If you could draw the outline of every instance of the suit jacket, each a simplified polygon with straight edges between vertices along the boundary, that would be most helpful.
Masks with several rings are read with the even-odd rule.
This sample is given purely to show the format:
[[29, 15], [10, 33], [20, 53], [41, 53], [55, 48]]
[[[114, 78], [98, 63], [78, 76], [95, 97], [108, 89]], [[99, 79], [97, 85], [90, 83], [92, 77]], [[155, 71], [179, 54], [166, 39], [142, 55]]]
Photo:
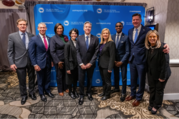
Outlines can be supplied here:
[[99, 48], [99, 41], [97, 37], [92, 35], [91, 34], [90, 43], [88, 50], [87, 51], [85, 39], [85, 35], [82, 35], [78, 37], [77, 40], [77, 59], [79, 66], [82, 62], [83, 63], [86, 65], [88, 63], [90, 63], [95, 66], [95, 62], [97, 57], [97, 55]]
[[[103, 68], [107, 68], [108, 70], [112, 71], [114, 65], [115, 57], [115, 43], [112, 41], [110, 41], [106, 43], [99, 55], [99, 60], [98, 61], [99, 67]], [[99, 47], [102, 45], [101, 43]]]
[[[7, 52], [10, 65], [14, 64], [18, 67], [16, 68], [22, 68], [26, 66], [28, 62], [28, 48], [27, 50], [19, 34], [19, 30], [18, 32], [13, 33], [8, 36], [8, 47]], [[34, 35], [30, 33], [27, 33], [29, 38], [29, 43], [31, 38], [31, 37], [35, 36]]]
[[64, 62], [64, 50], [65, 44], [57, 34], [52, 37], [50, 43], [51, 41], [50, 46], [50, 52], [54, 63], [57, 64], [59, 64], [57, 63], [61, 61]]
[[[114, 60], [118, 61], [122, 61], [124, 63], [128, 63], [129, 53], [129, 40], [128, 36], [127, 36], [123, 33], [122, 33], [119, 43], [117, 47], [117, 49], [115, 45], [116, 50], [115, 54], [116, 54], [115, 58], [117, 58]], [[116, 34], [112, 36], [112, 39], [115, 43], [116, 36]]]
[[39, 34], [31, 38], [30, 42], [29, 43], [29, 55], [31, 62], [33, 66], [36, 65], [37, 65], [42, 69], [46, 67], [51, 67], [51, 63], [50, 48], [50, 37], [46, 36], [49, 44], [48, 43], [48, 48], [47, 52], [44, 44]]
[[147, 73], [151, 76], [153, 77], [151, 78], [158, 80], [159, 78], [164, 80], [168, 79], [171, 74], [171, 71], [169, 65], [169, 54], [165, 54], [163, 51], [163, 43], [160, 48], [154, 49], [154, 50], [152, 54], [149, 52], [151, 52], [150, 50], [152, 49], [147, 49], [146, 51], [147, 67]]
[[78, 66], [77, 57], [76, 47], [75, 47], [73, 42], [71, 39], [70, 41], [66, 43], [64, 50], [64, 56], [65, 62], [66, 70], [72, 70], [76, 67]]
[[129, 40], [130, 44], [130, 54], [129, 61], [132, 61], [134, 59], [137, 64], [145, 64], [146, 62], [145, 54], [146, 50], [145, 45], [145, 39], [147, 32], [151, 30], [150, 28], [142, 26], [139, 34], [137, 39], [135, 43], [134, 44], [133, 37], [133, 32], [134, 28], [130, 29], [128, 33]]

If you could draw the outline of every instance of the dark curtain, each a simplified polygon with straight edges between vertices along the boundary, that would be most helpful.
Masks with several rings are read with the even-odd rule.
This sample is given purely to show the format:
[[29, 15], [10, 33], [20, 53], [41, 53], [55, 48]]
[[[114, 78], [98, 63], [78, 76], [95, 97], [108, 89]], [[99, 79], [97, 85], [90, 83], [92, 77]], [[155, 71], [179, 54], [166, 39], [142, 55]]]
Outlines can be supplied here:
[[20, 18], [22, 18], [26, 19], [26, 14], [25, 10], [9, 9], [0, 9], [0, 37], [1, 35], [0, 40], [0, 70], [6, 71], [10, 70], [9, 66], [9, 62], [7, 56], [8, 39], [8, 35], [11, 33], [18, 31], [18, 28], [16, 26], [16, 20]]

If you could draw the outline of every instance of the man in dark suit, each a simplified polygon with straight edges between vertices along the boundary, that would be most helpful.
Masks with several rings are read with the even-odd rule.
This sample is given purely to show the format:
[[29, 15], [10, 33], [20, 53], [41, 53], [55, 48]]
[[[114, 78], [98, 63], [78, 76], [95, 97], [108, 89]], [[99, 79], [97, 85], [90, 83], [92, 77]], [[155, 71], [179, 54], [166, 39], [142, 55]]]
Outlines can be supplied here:
[[[130, 44], [130, 54], [129, 58], [130, 64], [131, 84], [131, 95], [126, 98], [126, 102], [127, 101], [137, 98], [136, 99], [132, 104], [133, 106], [137, 106], [141, 103], [140, 102], [142, 99], [145, 87], [146, 68], [146, 55], [145, 57], [146, 52], [145, 43], [144, 45], [146, 35], [148, 31], [152, 30], [151, 29], [140, 24], [142, 23], [141, 15], [137, 13], [132, 16], [132, 21], [134, 28], [130, 29], [128, 33], [129, 40]], [[170, 52], [169, 51], [169, 48], [167, 44], [163, 47], [165, 47], [167, 48], [163, 51], [166, 53]], [[137, 92], [136, 93], [137, 83], [137, 79], [139, 79], [139, 87]]]
[[49, 97], [53, 98], [54, 96], [50, 91], [50, 83], [51, 65], [51, 59], [49, 47], [50, 42], [50, 38], [47, 36], [46, 35], [46, 29], [47, 31], [46, 24], [44, 23], [39, 23], [38, 27], [39, 33], [39, 34], [31, 38], [29, 45], [29, 55], [33, 66], [37, 73], [38, 87], [40, 96], [42, 101], [46, 102], [47, 100], [44, 94], [44, 91]]
[[82, 105], [84, 101], [84, 87], [85, 73], [87, 73], [87, 89], [86, 94], [88, 95], [88, 99], [91, 100], [93, 100], [91, 92], [92, 82], [93, 70], [94, 72], [95, 64], [96, 60], [99, 46], [99, 42], [98, 38], [90, 34], [92, 25], [90, 22], [85, 22], [84, 25], [84, 30], [85, 34], [78, 37], [77, 40], [77, 59], [79, 66], [79, 79], [80, 95], [79, 104]]
[[19, 84], [21, 96], [22, 97], [21, 104], [24, 105], [27, 99], [26, 82], [26, 72], [28, 72], [29, 82], [29, 97], [33, 98], [32, 99], [32, 100], [36, 100], [36, 97], [34, 93], [34, 89], [35, 83], [34, 84], [35, 78], [35, 71], [32, 65], [31, 64], [28, 54], [28, 45], [31, 37], [35, 36], [34, 35], [30, 33], [26, 32], [27, 25], [27, 21], [24, 19], [18, 19], [17, 22], [17, 26], [19, 30], [18, 32], [13, 33], [8, 36], [8, 48], [7, 53], [8, 51], [8, 57], [10, 65], [10, 68], [14, 71], [16, 71], [19, 81]]
[[116, 24], [115, 28], [117, 32], [116, 34], [112, 36], [112, 40], [115, 42], [116, 48], [116, 57], [114, 69], [114, 73], [115, 89], [111, 91], [113, 92], [117, 92], [121, 91], [119, 89], [119, 85], [120, 77], [119, 68], [121, 69], [122, 79], [122, 91], [120, 100], [123, 101], [125, 100], [126, 94], [126, 89], [127, 73], [127, 66], [129, 54], [129, 41], [128, 36], [126, 36], [123, 32], [122, 34], [123, 24], [120, 22], [119, 22], [117, 23]]

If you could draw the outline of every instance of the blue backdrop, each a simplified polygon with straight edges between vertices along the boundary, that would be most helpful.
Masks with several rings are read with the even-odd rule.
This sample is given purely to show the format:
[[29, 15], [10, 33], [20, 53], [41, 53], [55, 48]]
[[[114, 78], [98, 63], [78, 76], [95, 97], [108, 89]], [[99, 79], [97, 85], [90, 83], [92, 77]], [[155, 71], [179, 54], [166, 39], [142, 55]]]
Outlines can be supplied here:
[[[80, 35], [84, 34], [83, 27], [83, 23], [86, 21], [90, 21], [92, 24], [92, 29], [91, 34], [95, 35], [100, 39], [101, 32], [103, 28], [107, 28], [110, 30], [111, 34], [115, 34], [116, 33], [115, 26], [116, 22], [121, 22], [124, 24], [123, 33], [128, 34], [128, 30], [133, 27], [132, 22], [132, 15], [135, 13], [140, 13], [142, 16], [142, 24], [144, 24], [145, 8], [141, 6], [130, 6], [108, 5], [78, 5], [58, 4], [39, 4], [34, 7], [35, 26], [36, 28], [36, 34], [38, 34], [39, 33], [37, 29], [39, 23], [42, 22], [46, 23], [47, 27], [47, 32], [46, 32], [49, 37], [51, 37], [56, 34], [54, 32], [54, 27], [56, 23], [60, 23], [63, 24], [64, 28], [64, 34], [68, 36], [69, 35], [69, 31], [73, 28], [77, 28], [79, 31]], [[101, 77], [99, 71], [98, 65], [97, 65], [94, 71], [92, 86], [102, 86], [102, 82]], [[55, 68], [53, 67], [51, 71], [51, 86], [57, 86], [56, 81], [56, 77]], [[130, 71], [129, 66], [128, 64], [127, 81], [127, 85], [130, 85]], [[114, 84], [114, 74], [112, 72], [111, 80], [113, 86]], [[122, 84], [121, 80], [120, 82], [120, 86]], [[96, 63], [98, 62], [97, 60]]]

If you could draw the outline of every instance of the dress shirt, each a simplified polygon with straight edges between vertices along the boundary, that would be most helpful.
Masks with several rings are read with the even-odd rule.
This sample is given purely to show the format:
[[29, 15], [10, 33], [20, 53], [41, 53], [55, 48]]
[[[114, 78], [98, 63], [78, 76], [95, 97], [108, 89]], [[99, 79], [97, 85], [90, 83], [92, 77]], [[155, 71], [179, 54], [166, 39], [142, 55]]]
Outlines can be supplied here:
[[[44, 45], [45, 45], [44, 42], [44, 38], [39, 32], [39, 34]], [[45, 34], [45, 38], [47, 42], [48, 46], [49, 49], [49, 45], [48, 40]]]
[[[136, 30], [136, 28], [134, 28], [133, 33], [133, 41], [134, 41]], [[137, 28], [138, 30], [138, 37], [142, 26], [141, 25]]]
[[122, 33], [121, 31], [120, 33], [116, 33], [115, 44], [117, 41], [117, 37], [119, 34], [119, 39], [118, 43], [119, 43]]
[[73, 43], [76, 48], [76, 40], [74, 41], [72, 40]]
[[[25, 44], [26, 49], [28, 49], [29, 39], [28, 35], [25, 31], [26, 42], [26, 46]], [[23, 34], [22, 36], [23, 32], [19, 31], [19, 34], [22, 40], [23, 36]]]

